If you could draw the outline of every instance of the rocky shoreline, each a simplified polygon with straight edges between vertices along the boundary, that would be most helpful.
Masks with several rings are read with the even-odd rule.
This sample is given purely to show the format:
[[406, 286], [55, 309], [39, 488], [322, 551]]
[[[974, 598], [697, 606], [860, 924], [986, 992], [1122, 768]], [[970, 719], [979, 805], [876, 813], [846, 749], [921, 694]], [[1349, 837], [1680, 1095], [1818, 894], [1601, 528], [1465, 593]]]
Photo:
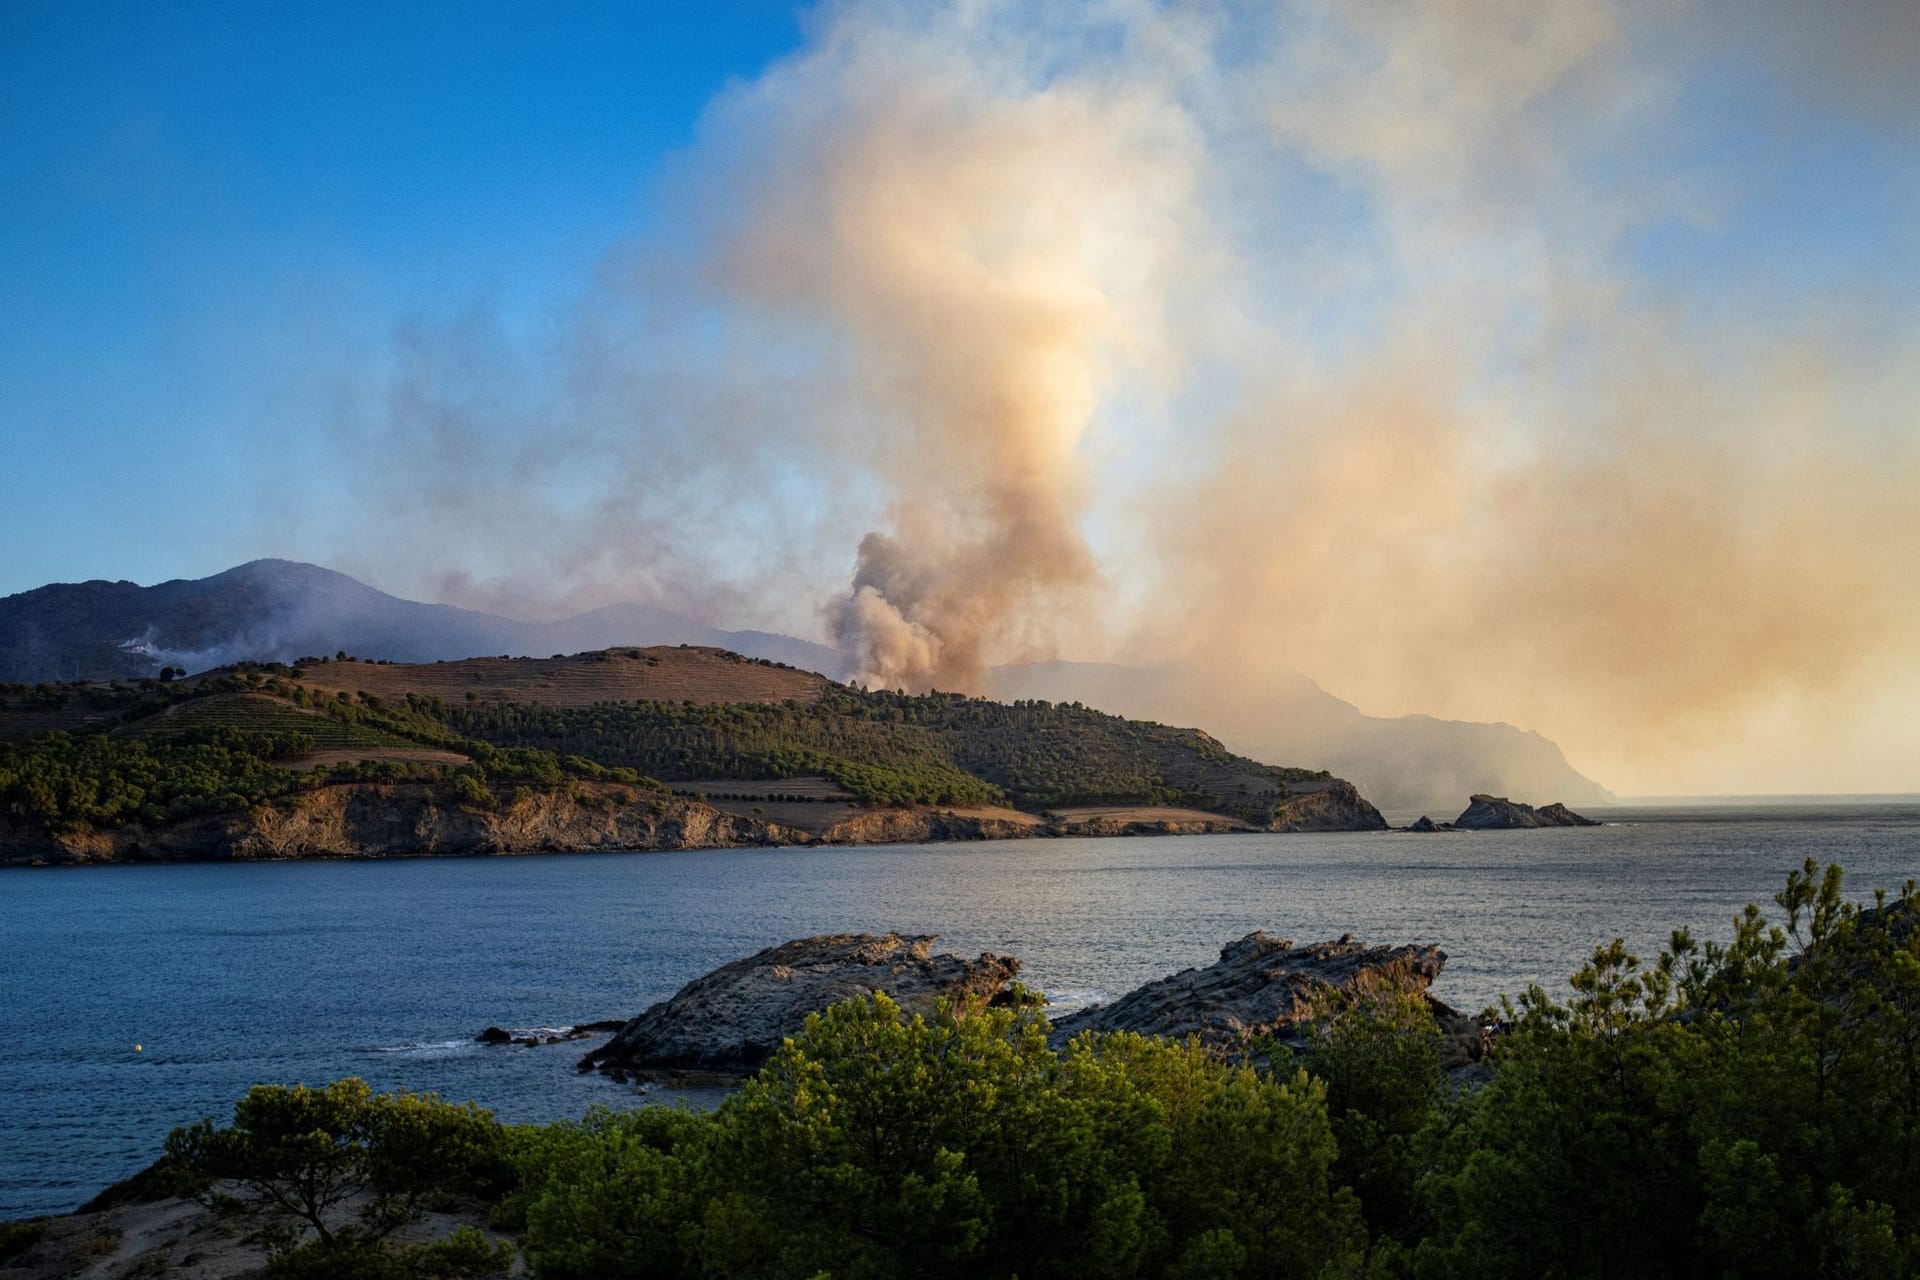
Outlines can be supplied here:
[[[600, 1071], [620, 1081], [678, 1080], [691, 1073], [719, 1079], [743, 1077], [759, 1069], [784, 1040], [800, 1032], [808, 1015], [844, 1000], [884, 992], [908, 1015], [929, 1016], [942, 999], [962, 1010], [1017, 1002], [1018, 958], [986, 953], [973, 960], [931, 951], [936, 935], [832, 934], [792, 940], [713, 970], [628, 1020], [613, 1037], [578, 1060], [579, 1071]], [[1303, 1044], [1307, 1026], [1358, 1002], [1412, 998], [1433, 1022], [1449, 1069], [1466, 1069], [1482, 1055], [1479, 1023], [1432, 998], [1427, 991], [1446, 963], [1445, 953], [1434, 946], [1370, 946], [1348, 937], [1302, 946], [1257, 931], [1223, 947], [1217, 964], [1171, 974], [1109, 1002], [1074, 1012], [1051, 1023], [1056, 1049], [1085, 1031], [1196, 1040], [1211, 1053], [1230, 1059]]]
[[598, 1069], [622, 1079], [631, 1074], [696, 1072], [743, 1076], [759, 1069], [785, 1038], [799, 1032], [807, 1015], [844, 1000], [884, 991], [909, 1014], [931, 1016], [939, 999], [990, 1003], [1004, 999], [1020, 969], [1019, 960], [987, 953], [972, 961], [930, 951], [936, 935], [824, 935], [790, 941], [718, 968], [628, 1021], [609, 1042], [588, 1053], [578, 1064], [581, 1071]]
[[1187, 810], [1117, 809], [1038, 815], [1009, 810], [965, 810], [934, 807], [853, 807], [818, 829], [807, 829], [685, 797], [645, 793], [636, 798], [631, 788], [587, 782], [515, 798], [488, 810], [452, 804], [427, 785], [355, 783], [323, 787], [275, 804], [150, 828], [139, 826], [54, 835], [9, 817], [0, 817], [0, 866], [189, 861], [235, 861], [496, 855], [937, 842], [1075, 836], [1163, 835], [1260, 831], [1385, 830], [1385, 819], [1347, 782], [1335, 783], [1280, 803], [1270, 824], [1256, 825], [1225, 815]]

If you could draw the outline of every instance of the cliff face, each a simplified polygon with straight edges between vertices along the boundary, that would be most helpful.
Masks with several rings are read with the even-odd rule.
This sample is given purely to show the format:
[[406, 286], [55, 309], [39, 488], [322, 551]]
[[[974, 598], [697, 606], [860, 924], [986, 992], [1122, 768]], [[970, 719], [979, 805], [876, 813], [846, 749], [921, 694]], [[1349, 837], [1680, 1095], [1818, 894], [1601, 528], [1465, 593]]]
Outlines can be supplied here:
[[9, 862], [119, 862], [153, 860], [247, 860], [738, 847], [812, 842], [806, 834], [763, 821], [722, 812], [698, 801], [671, 799], [622, 804], [615, 788], [577, 787], [535, 795], [485, 812], [442, 802], [425, 786], [359, 784], [329, 787], [294, 797], [290, 804], [198, 819], [151, 830], [136, 825], [80, 835], [54, 836], [18, 829], [0, 829], [0, 859]]
[[833, 824], [817, 836], [804, 835], [799, 838], [806, 843], [841, 844], [883, 844], [967, 840], [1017, 839], [1044, 833], [1036, 822], [1017, 816], [1008, 817], [956, 814], [930, 809], [908, 808], [876, 808], [859, 811]]
[[1068, 836], [1174, 835], [1257, 830], [1292, 831], [1379, 830], [1387, 824], [1348, 783], [1337, 782], [1279, 805], [1272, 826], [1257, 828], [1230, 816], [1175, 810], [1068, 811], [1044, 818], [1011, 810], [947, 810], [919, 807], [849, 809], [845, 816], [809, 830], [683, 798], [640, 794], [616, 785], [579, 783], [479, 810], [447, 802], [424, 784], [362, 784], [328, 786], [246, 812], [203, 817], [156, 828], [131, 825], [111, 830], [54, 836], [0, 815], [0, 865], [474, 855], [934, 842]]
[[1378, 810], [1361, 795], [1352, 783], [1337, 778], [1322, 788], [1289, 798], [1276, 807], [1270, 829], [1285, 832], [1367, 831], [1388, 829], [1388, 824]]

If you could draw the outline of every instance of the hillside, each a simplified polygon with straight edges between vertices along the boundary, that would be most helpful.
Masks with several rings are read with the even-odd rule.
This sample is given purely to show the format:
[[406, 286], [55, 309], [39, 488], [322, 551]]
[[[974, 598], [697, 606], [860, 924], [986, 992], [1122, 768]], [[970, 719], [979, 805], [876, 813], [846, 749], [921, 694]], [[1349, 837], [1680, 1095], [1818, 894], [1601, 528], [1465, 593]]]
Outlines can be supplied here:
[[[632, 604], [614, 605], [558, 621], [537, 623], [394, 597], [317, 565], [261, 559], [204, 579], [141, 587], [127, 581], [54, 584], [0, 599], [0, 682], [139, 680], [170, 666], [196, 672], [238, 661], [288, 662], [305, 655], [342, 652], [402, 663], [452, 661], [484, 654], [528, 658], [628, 646], [691, 645], [714, 647], [840, 678], [848, 673], [842, 654], [796, 637], [712, 628], [671, 610]], [[1553, 741], [1510, 725], [1368, 715], [1284, 666], [1232, 674], [1189, 667], [1136, 667], [1050, 662], [994, 669], [986, 693], [1003, 700], [1075, 701], [1133, 718], [1205, 726], [1236, 752], [1257, 758], [1310, 760], [1358, 783], [1368, 794], [1395, 808], [1450, 808], [1474, 792], [1559, 796], [1571, 803], [1604, 803], [1607, 791], [1572, 768]], [[674, 695], [611, 691], [608, 699]]]
[[1135, 667], [1085, 663], [1051, 662], [994, 669], [991, 690], [995, 697], [1079, 700], [1128, 717], [1203, 724], [1234, 750], [1260, 758], [1309, 758], [1355, 784], [1382, 807], [1413, 810], [1457, 807], [1462, 796], [1486, 790], [1477, 780], [1500, 777], [1510, 794], [1551, 795], [1575, 804], [1606, 804], [1615, 799], [1607, 789], [1575, 770], [1552, 740], [1508, 724], [1444, 720], [1422, 715], [1371, 717], [1294, 671], [1246, 672], [1231, 682], [1189, 667]]
[[[33, 834], [91, 848], [191, 850], [193, 839], [298, 848], [325, 811], [324, 850], [343, 853], [375, 831], [382, 852], [422, 845], [477, 850], [521, 838], [541, 847], [676, 847], [696, 827], [703, 843], [943, 838], [948, 836], [1380, 825], [1378, 815], [1345, 784], [1316, 771], [1271, 766], [1231, 753], [1203, 732], [1123, 719], [1074, 704], [1000, 703], [954, 695], [863, 692], [781, 665], [702, 647], [660, 647], [584, 653], [565, 658], [395, 664], [313, 659], [295, 666], [250, 664], [184, 680], [118, 685], [5, 686], [0, 697], [0, 813], [15, 852], [34, 847]], [[377, 791], [372, 813], [320, 793], [353, 787]]]

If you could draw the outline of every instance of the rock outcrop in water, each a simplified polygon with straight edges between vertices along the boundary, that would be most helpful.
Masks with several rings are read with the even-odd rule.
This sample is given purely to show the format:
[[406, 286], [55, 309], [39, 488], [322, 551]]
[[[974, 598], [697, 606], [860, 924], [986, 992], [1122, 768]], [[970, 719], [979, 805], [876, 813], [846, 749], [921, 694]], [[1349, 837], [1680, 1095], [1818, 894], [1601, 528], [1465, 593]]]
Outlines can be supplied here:
[[517, 1033], [495, 1025], [488, 1026], [474, 1038], [476, 1043], [498, 1046], [512, 1045], [529, 1047], [555, 1044], [588, 1038], [616, 1031], [625, 1025], [622, 1020], [606, 1020], [561, 1026], [535, 1028]]
[[1475, 830], [1524, 829], [1551, 827], [1597, 826], [1602, 824], [1573, 812], [1560, 802], [1537, 808], [1502, 797], [1476, 794], [1471, 797], [1469, 806], [1452, 824], [1456, 829]]
[[[1323, 1013], [1344, 998], [1368, 995], [1424, 995], [1445, 964], [1446, 954], [1435, 946], [1368, 946], [1350, 938], [1301, 946], [1257, 931], [1222, 948], [1219, 961], [1210, 967], [1185, 970], [1141, 987], [1115, 1001], [1078, 1012], [1054, 1023], [1054, 1041], [1059, 1045], [1081, 1032], [1127, 1032], [1178, 1039], [1194, 1036], [1211, 1051], [1225, 1055], [1241, 1053], [1256, 1036], [1289, 1040], [1299, 1025]], [[1462, 1030], [1449, 1024], [1459, 1016], [1431, 1001], [1445, 1032]]]
[[633, 1018], [607, 1043], [580, 1061], [582, 1071], [597, 1067], [610, 1073], [695, 1071], [743, 1075], [759, 1068], [786, 1038], [800, 1031], [807, 1015], [847, 999], [884, 991], [909, 1013], [932, 1014], [937, 999], [970, 997], [992, 1001], [1020, 971], [1018, 959], [987, 953], [972, 961], [929, 951], [937, 935], [906, 936], [893, 933], [824, 935], [791, 941], [714, 970]]

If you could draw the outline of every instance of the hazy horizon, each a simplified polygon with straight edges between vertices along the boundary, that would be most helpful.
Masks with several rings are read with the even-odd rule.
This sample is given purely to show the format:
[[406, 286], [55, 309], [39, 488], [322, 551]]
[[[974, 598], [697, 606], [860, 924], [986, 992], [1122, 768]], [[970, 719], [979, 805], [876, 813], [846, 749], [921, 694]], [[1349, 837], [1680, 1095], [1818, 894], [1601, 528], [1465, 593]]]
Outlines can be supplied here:
[[1252, 699], [1300, 671], [1367, 713], [1506, 722], [1553, 738], [1575, 767], [1624, 796], [1915, 794], [1920, 779], [1920, 173], [1920, 10], [1911, 5], [1373, 3], [972, 5], [740, 5], [704, 19], [589, 9], [555, 17], [486, 6], [391, 16], [370, 5], [263, 21], [241, 5], [174, 12], [21, 4], [0, 21], [0, 138], [18, 158], [0, 221], [0, 316], [25, 339], [0, 356], [0, 412], [10, 446], [0, 594], [58, 580], [199, 577], [263, 555], [321, 563], [401, 596], [538, 618], [624, 601], [681, 609], [708, 624], [830, 640], [881, 683], [978, 689], [988, 666], [1047, 658], [1184, 666]]

